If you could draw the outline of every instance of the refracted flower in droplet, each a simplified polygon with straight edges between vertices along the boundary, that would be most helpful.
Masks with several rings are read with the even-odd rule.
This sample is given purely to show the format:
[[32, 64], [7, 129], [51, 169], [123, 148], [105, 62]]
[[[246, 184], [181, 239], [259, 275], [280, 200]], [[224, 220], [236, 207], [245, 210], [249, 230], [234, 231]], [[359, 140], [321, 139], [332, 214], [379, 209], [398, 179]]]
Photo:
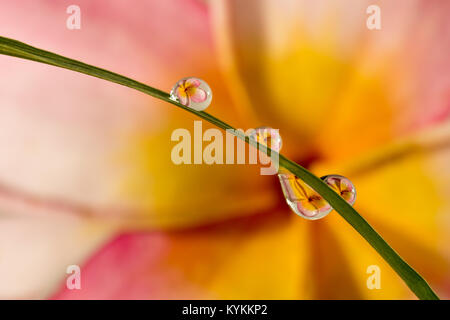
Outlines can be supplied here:
[[184, 78], [178, 81], [173, 87], [170, 93], [171, 99], [177, 101], [183, 105], [187, 107], [191, 108], [197, 111], [202, 111], [206, 109], [210, 104], [212, 99], [212, 92], [208, 84], [204, 81], [198, 78], [192, 77]]
[[293, 174], [291, 173], [282, 173], [278, 174], [282, 189], [287, 202], [293, 211], [298, 215], [306, 219], [312, 220], [316, 220], [324, 217], [332, 211], [332, 208], [324, 198], [310, 187], [304, 182]]
[[281, 150], [282, 144], [282, 140], [278, 130], [266, 126], [262, 126], [255, 129], [250, 132], [249, 136], [261, 144], [265, 145], [265, 146], [278, 152]]
[[351, 181], [347, 178], [343, 176], [337, 175], [328, 175], [321, 178], [324, 182], [328, 185], [352, 206], [356, 200], [356, 190], [354, 186]]

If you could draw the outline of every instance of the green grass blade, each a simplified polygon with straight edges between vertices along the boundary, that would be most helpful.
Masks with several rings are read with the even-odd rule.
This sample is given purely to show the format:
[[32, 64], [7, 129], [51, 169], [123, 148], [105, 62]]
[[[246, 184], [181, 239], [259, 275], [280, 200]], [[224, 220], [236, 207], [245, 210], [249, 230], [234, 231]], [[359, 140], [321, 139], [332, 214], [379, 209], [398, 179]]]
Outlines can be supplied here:
[[[403, 280], [419, 299], [435, 300], [439, 298], [423, 278], [396, 253], [389, 245], [370, 225], [358, 212], [319, 178], [301, 166], [279, 154], [279, 165], [290, 171], [305, 182], [318, 193], [372, 246]], [[224, 130], [235, 128], [205, 112], [199, 112], [186, 107], [171, 99], [169, 94], [119, 74], [59, 55], [48, 51], [42, 50], [12, 39], [0, 37], [0, 53], [6, 55], [22, 58], [47, 64], [71, 70], [126, 86], [167, 102], [194, 114]], [[244, 135], [237, 130], [232, 133], [266, 153], [270, 152], [274, 154], [277, 152], [269, 149]]]

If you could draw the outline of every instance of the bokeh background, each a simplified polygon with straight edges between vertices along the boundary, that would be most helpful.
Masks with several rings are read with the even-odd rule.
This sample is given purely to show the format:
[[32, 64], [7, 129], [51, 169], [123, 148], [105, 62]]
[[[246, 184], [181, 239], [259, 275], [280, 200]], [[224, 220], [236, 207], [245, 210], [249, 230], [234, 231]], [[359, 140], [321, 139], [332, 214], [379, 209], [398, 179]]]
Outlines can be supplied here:
[[[231, 165], [173, 165], [170, 158], [172, 130], [179, 128], [193, 129], [194, 115], [130, 89], [70, 71], [0, 55], [0, 298], [109, 299], [222, 299], [412, 299], [416, 298], [383, 260], [335, 211], [320, 221], [307, 221], [292, 213], [285, 202], [276, 176], [260, 176], [257, 166]], [[120, 73], [166, 91], [181, 77], [196, 76], [206, 80], [215, 94], [208, 112], [243, 129], [265, 125], [280, 129], [283, 140], [283, 153], [319, 175], [337, 173], [350, 177], [359, 192], [355, 207], [384, 237], [426, 279], [442, 298], [450, 298], [450, 167], [450, 59], [450, 2], [441, 0], [353, 1], [323, 0], [309, 1], [265, 0], [201, 1], [197, 0], [93, 1], [7, 0], [0, 3], [0, 34], [29, 44]], [[81, 266], [81, 290], [66, 289], [66, 268], [70, 265]], [[373, 3], [381, 7], [381, 30], [368, 30], [366, 8]], [[66, 7], [74, 4], [81, 7], [81, 30], [68, 30]], [[369, 290], [366, 285], [369, 265], [379, 265], [381, 272], [381, 290]]]

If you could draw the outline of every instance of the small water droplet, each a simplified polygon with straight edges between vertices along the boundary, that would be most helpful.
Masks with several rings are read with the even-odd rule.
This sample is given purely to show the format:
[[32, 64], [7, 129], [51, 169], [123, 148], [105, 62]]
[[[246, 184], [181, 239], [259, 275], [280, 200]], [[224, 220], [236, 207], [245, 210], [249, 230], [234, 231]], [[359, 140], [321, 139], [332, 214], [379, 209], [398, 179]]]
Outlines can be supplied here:
[[280, 173], [278, 175], [282, 189], [284, 195], [288, 204], [296, 214], [306, 219], [313, 220], [321, 219], [327, 215], [332, 211], [332, 208], [324, 198], [310, 187], [304, 182], [293, 174], [291, 173]]
[[281, 151], [282, 144], [282, 140], [278, 130], [266, 126], [262, 126], [255, 129], [250, 132], [249, 136], [251, 137], [258, 142], [277, 152]]
[[321, 178], [324, 182], [328, 185], [352, 206], [356, 200], [356, 190], [352, 182], [347, 178], [343, 176], [339, 175], [328, 175]]
[[170, 93], [170, 98], [176, 101], [185, 106], [193, 109], [197, 111], [202, 111], [206, 109], [210, 104], [212, 99], [212, 92], [208, 84], [204, 81], [198, 78], [192, 77], [188, 77], [180, 80], [174, 85]]

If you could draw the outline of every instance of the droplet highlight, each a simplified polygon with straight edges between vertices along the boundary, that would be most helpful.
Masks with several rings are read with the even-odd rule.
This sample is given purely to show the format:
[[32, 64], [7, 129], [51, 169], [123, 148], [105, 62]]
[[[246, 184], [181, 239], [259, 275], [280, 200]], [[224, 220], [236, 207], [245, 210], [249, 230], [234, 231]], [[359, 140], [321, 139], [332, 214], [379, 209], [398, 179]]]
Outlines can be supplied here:
[[256, 141], [277, 152], [281, 151], [282, 144], [282, 140], [278, 130], [270, 127], [264, 126], [255, 129], [250, 132], [249, 136], [253, 138]]
[[343, 176], [339, 175], [328, 175], [321, 178], [325, 183], [329, 186], [351, 205], [354, 205], [356, 198], [356, 190], [352, 182], [347, 178]]
[[307, 184], [292, 173], [280, 173], [278, 175], [283, 193], [290, 208], [298, 215], [309, 220], [315, 220], [323, 218], [331, 212], [332, 208], [324, 198], [310, 187]]
[[203, 80], [198, 78], [192, 77], [188, 77], [180, 80], [174, 85], [170, 93], [170, 98], [176, 101], [185, 106], [193, 109], [197, 111], [202, 111], [206, 109], [210, 104], [212, 99], [212, 92], [208, 84]]

